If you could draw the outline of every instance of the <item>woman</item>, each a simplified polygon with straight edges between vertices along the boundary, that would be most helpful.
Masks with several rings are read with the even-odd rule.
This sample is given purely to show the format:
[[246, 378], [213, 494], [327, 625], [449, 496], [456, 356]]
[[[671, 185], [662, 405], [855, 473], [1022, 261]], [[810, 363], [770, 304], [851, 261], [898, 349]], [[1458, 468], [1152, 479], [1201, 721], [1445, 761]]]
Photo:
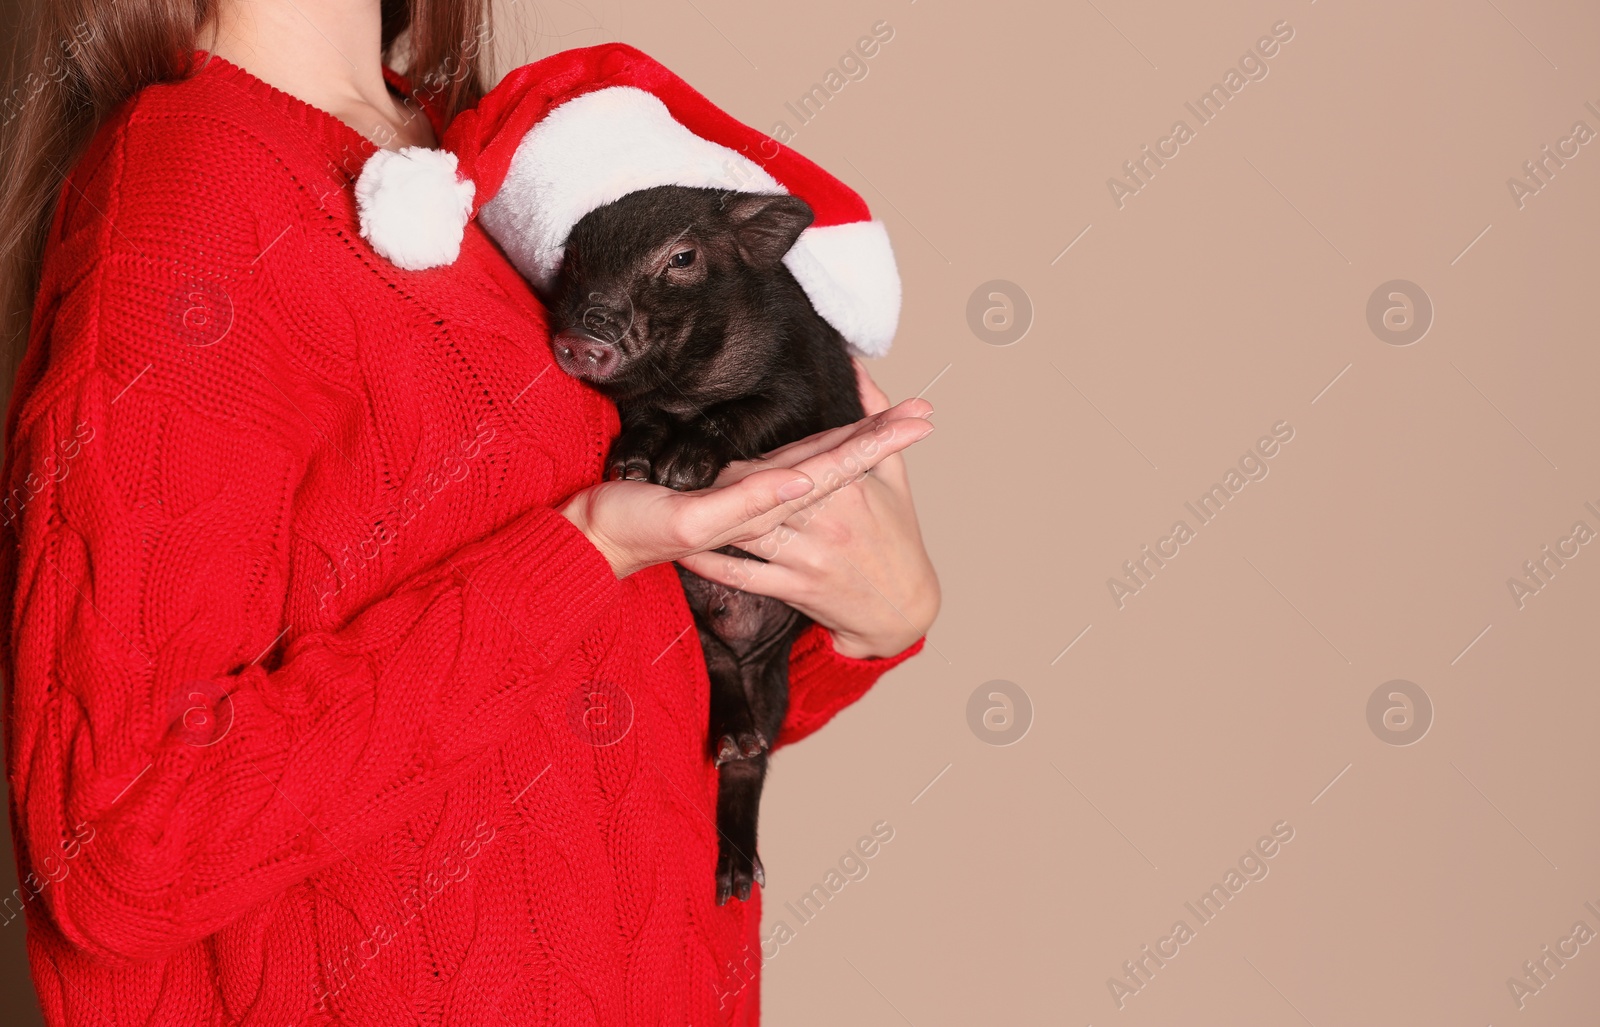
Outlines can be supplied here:
[[[671, 1024], [756, 1021], [757, 989], [739, 986], [759, 963], [759, 903], [713, 902], [715, 772], [705, 754], [706, 674], [671, 560], [713, 579], [736, 581], [736, 563], [708, 550], [798, 529], [748, 587], [787, 600], [818, 621], [795, 648], [787, 742], [807, 735], [918, 648], [938, 608], [938, 586], [922, 548], [899, 451], [931, 431], [926, 402], [889, 403], [862, 373], [863, 396], [876, 417], [731, 467], [714, 488], [685, 495], [637, 482], [596, 483], [617, 415], [608, 400], [556, 371], [536, 298], [475, 226], [454, 266], [414, 275], [377, 260], [357, 234], [350, 177], [378, 146], [433, 145], [449, 117], [478, 97], [484, 11], [478, 1], [282, 0], [55, 0], [27, 77], [4, 111], [12, 118], [0, 224], [25, 226], [5, 248], [5, 279], [34, 310], [7, 423], [4, 594], [9, 602], [7, 753], [34, 977], [49, 1024]], [[415, 116], [385, 54], [426, 88], [427, 117]]]

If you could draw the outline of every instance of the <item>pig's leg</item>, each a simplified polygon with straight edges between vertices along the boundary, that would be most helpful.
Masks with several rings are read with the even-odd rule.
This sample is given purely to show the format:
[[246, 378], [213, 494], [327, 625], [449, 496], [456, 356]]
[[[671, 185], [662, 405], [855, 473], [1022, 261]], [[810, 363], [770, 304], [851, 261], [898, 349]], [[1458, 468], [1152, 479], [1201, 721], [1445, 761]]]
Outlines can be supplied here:
[[[760, 802], [768, 765], [768, 752], [762, 751], [720, 765], [717, 824], [719, 832], [719, 857], [716, 876], [718, 904], [724, 903], [731, 895], [747, 901], [753, 884], [764, 885], [764, 872], [757, 851], [757, 829]], [[754, 723], [765, 740], [775, 740], [788, 709], [788, 667], [791, 644], [808, 622], [797, 616], [792, 624], [780, 633], [776, 644], [740, 664], [741, 673]]]
[[788, 650], [804, 625], [802, 616], [781, 601], [701, 579], [680, 567], [679, 573], [690, 608], [694, 612], [711, 681], [710, 746], [716, 764], [753, 756], [769, 748], [786, 709]]
[[748, 900], [753, 884], [764, 884], [764, 872], [756, 850], [757, 826], [760, 799], [768, 762], [767, 753], [761, 753], [754, 757], [726, 763], [720, 767], [717, 812], [717, 825], [719, 833], [719, 855], [716, 870], [716, 901], [720, 906], [736, 895], [741, 901]]
[[810, 433], [802, 429], [807, 419], [803, 392], [779, 389], [772, 392], [745, 396], [713, 404], [704, 410], [704, 422], [708, 432], [720, 438], [726, 447], [739, 457], [755, 457], [781, 443], [793, 441]]
[[672, 435], [672, 423], [665, 414], [652, 408], [642, 407], [629, 407], [621, 413], [621, 432], [612, 445], [608, 455], [606, 475], [607, 480], [628, 479], [651, 480], [656, 458]]
[[667, 434], [653, 460], [651, 480], [676, 490], [690, 491], [708, 487], [727, 464], [742, 457], [760, 455], [753, 452], [744, 452], [731, 446], [728, 440], [719, 434], [714, 424], [704, 420], [693, 420], [676, 425]]
[[692, 490], [707, 487], [728, 463], [742, 459], [755, 459], [781, 441], [789, 441], [806, 433], [794, 430], [798, 413], [791, 397], [756, 395], [714, 404], [675, 427], [656, 455], [653, 480], [678, 490]]
[[767, 748], [768, 738], [761, 735], [756, 724], [742, 673], [739, 649], [744, 640], [729, 630], [728, 603], [744, 595], [677, 567], [687, 602], [693, 615], [705, 660], [710, 685], [708, 731], [710, 754], [716, 765], [758, 754]]
[[759, 754], [767, 749], [767, 740], [759, 733], [744, 687], [738, 659], [723, 641], [703, 623], [697, 612], [696, 619], [710, 683], [708, 737], [712, 758], [716, 766]]
[[716, 823], [719, 839], [719, 853], [716, 868], [716, 901], [720, 905], [736, 894], [741, 900], [747, 900], [753, 883], [764, 884], [764, 873], [756, 851], [756, 830], [760, 799], [767, 765], [766, 740], [757, 732], [738, 659], [714, 631], [700, 624], [696, 614], [710, 681], [710, 741], [719, 777]]
[[810, 624], [810, 620], [788, 606], [768, 600], [776, 605], [762, 607], [761, 615], [768, 621], [771, 643], [759, 652], [749, 654], [741, 662], [742, 675], [753, 722], [767, 749], [776, 741], [789, 707], [789, 664], [793, 643]]

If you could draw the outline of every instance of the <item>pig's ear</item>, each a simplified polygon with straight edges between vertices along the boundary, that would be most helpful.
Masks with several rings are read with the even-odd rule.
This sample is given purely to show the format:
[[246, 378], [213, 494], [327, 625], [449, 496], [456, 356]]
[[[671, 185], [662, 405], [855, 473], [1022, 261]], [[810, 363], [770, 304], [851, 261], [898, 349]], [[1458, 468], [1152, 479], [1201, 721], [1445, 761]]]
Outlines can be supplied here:
[[724, 208], [745, 261], [753, 267], [766, 268], [777, 265], [814, 218], [812, 208], [798, 197], [784, 194], [736, 194], [728, 194], [724, 199]]

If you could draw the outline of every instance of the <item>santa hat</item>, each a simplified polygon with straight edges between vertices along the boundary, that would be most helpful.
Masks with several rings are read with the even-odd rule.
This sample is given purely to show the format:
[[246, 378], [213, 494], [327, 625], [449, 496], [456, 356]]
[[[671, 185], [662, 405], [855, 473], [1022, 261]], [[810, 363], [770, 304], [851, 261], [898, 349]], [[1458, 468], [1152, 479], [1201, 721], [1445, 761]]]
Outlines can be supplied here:
[[792, 194], [806, 201], [816, 217], [783, 259], [813, 304], [859, 354], [877, 357], [888, 351], [898, 320], [902, 288], [886, 231], [857, 193], [808, 159], [728, 115], [655, 60], [625, 44], [608, 44], [563, 52], [514, 70], [472, 109], [459, 114], [443, 136], [441, 149], [380, 150], [368, 160], [355, 187], [362, 233], [376, 251], [404, 269], [422, 270], [455, 261], [467, 222], [475, 215], [534, 287], [544, 290], [554, 281], [570, 231], [585, 214], [632, 192], [666, 184], [743, 192]]

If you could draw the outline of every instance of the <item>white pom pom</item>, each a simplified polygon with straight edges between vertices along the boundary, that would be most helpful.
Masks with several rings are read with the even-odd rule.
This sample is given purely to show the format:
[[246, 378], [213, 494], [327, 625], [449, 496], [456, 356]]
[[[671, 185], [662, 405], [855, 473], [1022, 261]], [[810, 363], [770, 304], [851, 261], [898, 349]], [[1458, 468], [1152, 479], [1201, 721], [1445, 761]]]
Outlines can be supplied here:
[[457, 157], [451, 152], [421, 147], [407, 147], [397, 151], [379, 150], [368, 159], [354, 187], [360, 220], [360, 232], [379, 254], [405, 270], [422, 270], [451, 263], [457, 258], [476, 189], [473, 181], [457, 181]]

